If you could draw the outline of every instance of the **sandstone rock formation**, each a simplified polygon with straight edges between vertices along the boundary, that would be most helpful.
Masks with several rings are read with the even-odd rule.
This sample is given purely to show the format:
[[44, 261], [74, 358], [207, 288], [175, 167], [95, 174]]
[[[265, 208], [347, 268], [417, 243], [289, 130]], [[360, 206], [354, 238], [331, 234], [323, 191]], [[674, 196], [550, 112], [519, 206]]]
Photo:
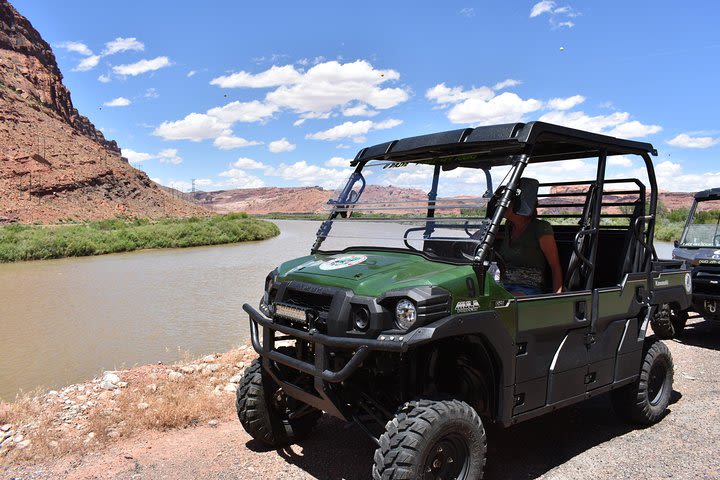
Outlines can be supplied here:
[[[224, 213], [242, 211], [252, 214], [285, 213], [328, 213], [327, 201], [333, 196], [333, 191], [323, 189], [319, 187], [264, 187], [258, 188], [226, 190], [210, 192], [198, 192], [194, 194], [195, 199], [217, 212]], [[378, 208], [383, 206], [385, 201], [388, 205], [403, 201], [417, 201], [426, 202], [428, 193], [418, 189], [389, 186], [367, 185], [362, 197], [362, 202], [374, 202]], [[402, 210], [393, 210], [392, 213], [402, 213]]]
[[205, 213], [205, 209], [165, 193], [142, 172], [130, 166], [121, 155], [121, 151], [115, 141], [108, 140], [73, 105], [69, 91], [62, 82], [62, 76], [50, 46], [24, 17], [5, 1], [0, 1], [0, 222], [55, 222], [66, 219], [86, 220], [120, 216], [143, 217], [179, 216]]

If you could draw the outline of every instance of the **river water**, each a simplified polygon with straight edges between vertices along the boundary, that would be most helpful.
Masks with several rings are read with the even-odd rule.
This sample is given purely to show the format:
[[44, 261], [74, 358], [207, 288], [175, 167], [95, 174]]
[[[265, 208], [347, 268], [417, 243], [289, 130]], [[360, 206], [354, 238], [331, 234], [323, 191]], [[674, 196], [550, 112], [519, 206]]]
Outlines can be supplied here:
[[[308, 254], [319, 225], [317, 221], [276, 221], [281, 230], [280, 236], [265, 241], [223, 246], [149, 251], [101, 256], [8, 264], [0, 266], [0, 399], [12, 400], [18, 392], [31, 390], [38, 387], [53, 388], [85, 380], [108, 370], [161, 361], [172, 362], [187, 353], [197, 355], [227, 350], [248, 340], [247, 316], [241, 307], [243, 303], [256, 304], [262, 293], [265, 275], [282, 261]], [[386, 224], [364, 223], [362, 229], [384, 232], [393, 228]], [[670, 257], [671, 245], [657, 243], [658, 252], [661, 258]]]

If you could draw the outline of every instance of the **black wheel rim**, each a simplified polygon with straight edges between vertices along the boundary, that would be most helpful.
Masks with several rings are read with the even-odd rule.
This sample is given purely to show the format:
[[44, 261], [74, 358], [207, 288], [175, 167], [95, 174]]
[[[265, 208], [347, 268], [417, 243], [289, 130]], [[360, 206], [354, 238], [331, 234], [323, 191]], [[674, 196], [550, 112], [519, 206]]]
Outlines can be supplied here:
[[648, 383], [648, 396], [651, 405], [656, 405], [660, 402], [664, 389], [666, 374], [665, 368], [660, 364], [656, 364], [651, 368]]
[[468, 479], [468, 474], [470, 461], [469, 448], [466, 439], [459, 434], [451, 433], [443, 437], [433, 445], [427, 457], [424, 467], [424, 474], [423, 478], [427, 480], [439, 480]]

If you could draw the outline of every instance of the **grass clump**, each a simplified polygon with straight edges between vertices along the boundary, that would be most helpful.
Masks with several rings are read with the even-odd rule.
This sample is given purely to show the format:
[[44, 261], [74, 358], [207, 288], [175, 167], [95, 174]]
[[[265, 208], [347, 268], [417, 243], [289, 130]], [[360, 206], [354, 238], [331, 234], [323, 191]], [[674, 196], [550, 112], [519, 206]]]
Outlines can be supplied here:
[[0, 262], [8, 262], [106, 254], [157, 248], [180, 248], [205, 245], [213, 245], [262, 240], [278, 235], [280, 230], [272, 223], [252, 218], [242, 212], [210, 217], [195, 217], [179, 219], [165, 219], [154, 221], [146, 219], [111, 219], [85, 223], [53, 226], [22, 225], [18, 224], [0, 227]]

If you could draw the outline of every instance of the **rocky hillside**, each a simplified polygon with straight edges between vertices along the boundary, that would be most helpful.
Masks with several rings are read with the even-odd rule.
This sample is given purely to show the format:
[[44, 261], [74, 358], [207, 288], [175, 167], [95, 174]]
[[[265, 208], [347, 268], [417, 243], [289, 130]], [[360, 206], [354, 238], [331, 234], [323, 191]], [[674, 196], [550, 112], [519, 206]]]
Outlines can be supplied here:
[[[263, 187], [265, 188], [241, 189], [208, 192], [198, 192], [194, 194], [196, 199], [202, 204], [218, 212], [224, 213], [236, 211], [242, 211], [252, 214], [264, 214], [277, 212], [288, 213], [327, 213], [327, 202], [335, 192], [317, 187], [302, 187], [298, 188], [288, 187]], [[374, 202], [381, 206], [382, 202], [393, 202], [413, 200], [427, 200], [427, 194], [420, 189], [402, 188], [389, 186], [367, 185], [362, 197], [362, 202]]]
[[69, 91], [62, 82], [62, 76], [50, 46], [24, 17], [5, 1], [0, 0], [0, 146], [0, 222], [53, 222], [69, 218], [82, 220], [106, 218], [121, 215], [141, 217], [180, 216], [204, 213], [204, 209], [169, 195], [163, 191], [142, 172], [130, 166], [123, 157], [116, 142], [108, 140], [73, 105]]

